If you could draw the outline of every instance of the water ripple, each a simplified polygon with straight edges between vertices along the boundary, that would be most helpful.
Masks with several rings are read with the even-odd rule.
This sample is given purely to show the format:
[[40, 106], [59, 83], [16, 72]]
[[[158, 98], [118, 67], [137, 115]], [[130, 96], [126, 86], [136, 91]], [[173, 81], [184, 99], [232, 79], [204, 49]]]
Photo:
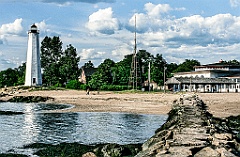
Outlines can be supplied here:
[[109, 143], [127, 144], [132, 143], [142, 143], [153, 135], [155, 130], [161, 126], [166, 121], [167, 115], [151, 115], [137, 114], [115, 113], [110, 113], [106, 112], [96, 113], [87, 112], [81, 113], [45, 113], [44, 111], [55, 109], [59, 109], [57, 105], [37, 104], [11, 103], [0, 103], [0, 110], [8, 110], [18, 112], [23, 112], [26, 114], [20, 115], [13, 115], [9, 116], [5, 115], [0, 115], [0, 153], [6, 152], [11, 149], [15, 151], [22, 146], [33, 143], [37, 143], [56, 144], [64, 142], [78, 142], [84, 144]]

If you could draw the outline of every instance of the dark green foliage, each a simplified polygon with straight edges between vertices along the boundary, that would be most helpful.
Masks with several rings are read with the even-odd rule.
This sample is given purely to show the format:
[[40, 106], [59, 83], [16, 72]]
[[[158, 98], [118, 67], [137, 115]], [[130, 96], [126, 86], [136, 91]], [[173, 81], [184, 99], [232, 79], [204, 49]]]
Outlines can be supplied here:
[[41, 43], [41, 67], [44, 69], [43, 74], [43, 84], [50, 85], [50, 86], [59, 83], [60, 76], [59, 69], [59, 61], [63, 53], [62, 50], [62, 42], [61, 42], [59, 37], [55, 37], [55, 35], [53, 38], [49, 37], [46, 36]]
[[80, 89], [85, 90], [87, 89], [88, 85], [84, 84], [81, 84], [80, 87]]
[[129, 80], [130, 74], [131, 65], [132, 59], [132, 55], [127, 55], [123, 60], [117, 63], [116, 63], [114, 68], [112, 68], [113, 70], [113, 84], [120, 85], [127, 85]]
[[78, 78], [80, 74], [80, 71], [78, 67], [78, 64], [80, 60], [80, 57], [77, 56], [77, 50], [72, 45], [68, 45], [66, 50], [63, 53], [63, 54], [60, 59], [59, 66], [60, 81], [61, 84], [63, 84], [69, 81], [69, 80], [73, 80]]
[[137, 60], [139, 64], [139, 69], [140, 67], [138, 75], [141, 76], [141, 82], [143, 82], [148, 79], [148, 67], [149, 61], [151, 64], [154, 60], [154, 56], [145, 50], [139, 50], [137, 53]]
[[80, 90], [78, 89], [85, 90], [87, 89], [87, 85], [85, 84], [80, 83], [78, 80], [71, 80], [66, 84], [66, 88], [69, 89], [75, 89]]
[[89, 61], [85, 63], [83, 67], [86, 68], [94, 68], [94, 64], [90, 61]]
[[180, 64], [179, 65], [177, 69], [172, 72], [189, 72], [194, 70], [194, 66], [199, 66], [200, 64], [200, 62], [196, 60], [191, 59], [193, 60], [187, 59], [186, 58], [185, 62], [184, 62]]
[[23, 64], [17, 68], [13, 69], [10, 68], [6, 70], [0, 72], [0, 88], [4, 87], [5, 86], [10, 86], [23, 85], [25, 80], [25, 71], [26, 65], [25, 63]]
[[119, 91], [128, 90], [129, 88], [129, 86], [127, 85], [102, 85], [100, 88], [100, 90], [111, 91]]
[[162, 56], [161, 54], [157, 54], [154, 58], [152, 63], [151, 70], [151, 79], [159, 85], [163, 85], [164, 73], [164, 66], [166, 66], [167, 62], [165, 60]]
[[175, 63], [169, 63], [171, 64], [167, 64], [167, 72], [166, 70], [167, 74], [167, 77], [172, 77], [172, 74], [174, 70], [178, 68], [178, 65]]
[[100, 64], [96, 72], [91, 76], [91, 80], [88, 83], [89, 86], [93, 89], [99, 89], [104, 85], [108, 85], [113, 83], [113, 71], [115, 64], [115, 62], [109, 59], [105, 59], [103, 63]]
[[83, 85], [77, 80], [71, 80], [66, 84], [66, 88], [71, 89], [81, 89], [81, 85]]
[[235, 60], [223, 61], [222, 60], [221, 64], [234, 65], [240, 65], [240, 62], [234, 59]]
[[67, 46], [66, 50], [64, 52], [62, 49], [62, 43], [59, 37], [52, 37], [54, 38], [46, 37], [45, 37], [41, 43], [41, 65], [43, 69], [43, 84], [47, 85], [48, 86], [56, 85], [56, 84], [61, 87], [63, 85], [70, 80], [72, 80], [77, 79], [80, 73], [78, 66], [79, 60], [80, 62], [80, 57], [77, 56], [77, 53], [76, 48], [74, 48], [71, 44]]

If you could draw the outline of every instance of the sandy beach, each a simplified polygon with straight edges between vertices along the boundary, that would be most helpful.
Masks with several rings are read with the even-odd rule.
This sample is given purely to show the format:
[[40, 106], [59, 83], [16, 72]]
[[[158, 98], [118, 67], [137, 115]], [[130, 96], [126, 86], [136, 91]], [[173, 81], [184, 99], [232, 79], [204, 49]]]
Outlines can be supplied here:
[[[69, 104], [75, 105], [70, 109], [58, 111], [59, 112], [123, 112], [141, 114], [166, 114], [170, 111], [172, 107], [173, 101], [180, 98], [182, 94], [179, 93], [175, 94], [153, 93], [135, 93], [99, 92], [94, 91], [90, 92], [90, 95], [86, 95], [86, 91], [68, 90], [53, 90], [49, 91], [40, 91], [24, 92], [14, 95], [23, 96], [46, 96], [54, 98], [54, 103]], [[198, 96], [208, 105], [210, 113], [217, 117], [227, 117], [231, 115], [235, 116], [240, 114], [240, 93], [197, 93]], [[0, 98], [1, 99], [8, 99], [8, 97]]]

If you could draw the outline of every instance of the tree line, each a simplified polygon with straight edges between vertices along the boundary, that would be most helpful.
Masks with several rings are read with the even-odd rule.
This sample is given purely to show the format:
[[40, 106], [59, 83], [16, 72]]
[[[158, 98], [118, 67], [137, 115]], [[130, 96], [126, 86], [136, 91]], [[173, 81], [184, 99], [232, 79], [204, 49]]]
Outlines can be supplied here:
[[[43, 86], [51, 86], [73, 88], [80, 89], [84, 89], [88, 86], [94, 89], [105, 89], [116, 90], [126, 89], [129, 84], [129, 79], [131, 75], [132, 64], [132, 60], [133, 54], [126, 55], [122, 61], [116, 62], [110, 59], [106, 59], [97, 67], [95, 67], [91, 61], [86, 62], [83, 66], [79, 68], [80, 57], [77, 54], [77, 50], [71, 44], [67, 45], [66, 49], [63, 49], [63, 44], [59, 37], [50, 37], [46, 36], [41, 43], [41, 64], [42, 70]], [[178, 72], [182, 72], [193, 71], [195, 66], [200, 65], [199, 61], [192, 59], [187, 59], [182, 63], [178, 64], [174, 63], [169, 63], [163, 58], [162, 54], [153, 55], [145, 50], [139, 50], [136, 55], [137, 65], [137, 71], [140, 85], [148, 79], [148, 64], [150, 63], [151, 66], [150, 71], [151, 81], [155, 82], [159, 85], [164, 85], [164, 69], [166, 66], [166, 78], [171, 77], [173, 73]], [[9, 86], [23, 85], [25, 80], [25, 73], [26, 65], [25, 63], [17, 68], [13, 69], [9, 68], [0, 72], [0, 87]], [[78, 81], [78, 77], [80, 76], [82, 68], [96, 68], [96, 71], [91, 77], [87, 79], [87, 85], [83, 85]], [[229, 61], [223, 61], [224, 64], [229, 64], [240, 65], [240, 62], [236, 60], [231, 60]]]

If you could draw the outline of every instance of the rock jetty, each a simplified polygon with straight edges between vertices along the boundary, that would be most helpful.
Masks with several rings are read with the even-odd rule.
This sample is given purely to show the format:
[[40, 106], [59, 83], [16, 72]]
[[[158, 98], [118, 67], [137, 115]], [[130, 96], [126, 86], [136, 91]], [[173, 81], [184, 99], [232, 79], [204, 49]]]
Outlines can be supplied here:
[[236, 132], [229, 127], [229, 123], [228, 119], [218, 119], [213, 117], [207, 110], [207, 106], [195, 95], [183, 95], [180, 99], [175, 101], [173, 105], [173, 109], [169, 112], [169, 117], [165, 124], [155, 132], [155, 135], [145, 142], [142, 146], [142, 151], [138, 153], [135, 157], [191, 157], [189, 156], [198, 157], [229, 157], [240, 156], [240, 150], [239, 137]]
[[15, 96], [8, 100], [10, 102], [21, 102], [32, 103], [43, 102], [50, 101], [48, 100], [52, 101], [55, 99], [50, 97], [36, 96]]

